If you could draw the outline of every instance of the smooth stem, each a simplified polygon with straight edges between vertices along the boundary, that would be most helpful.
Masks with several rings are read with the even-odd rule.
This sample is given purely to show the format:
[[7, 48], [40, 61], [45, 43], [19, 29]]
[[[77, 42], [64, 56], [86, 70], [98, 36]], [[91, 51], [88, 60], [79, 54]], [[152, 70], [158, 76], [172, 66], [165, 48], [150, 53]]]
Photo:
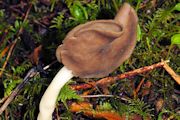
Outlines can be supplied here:
[[40, 110], [37, 120], [52, 120], [52, 114], [55, 108], [56, 101], [58, 96], [61, 89], [65, 84], [67, 82], [73, 77], [72, 71], [69, 70], [64, 66], [56, 75], [48, 87], [43, 96], [41, 99], [41, 101], [39, 107]]

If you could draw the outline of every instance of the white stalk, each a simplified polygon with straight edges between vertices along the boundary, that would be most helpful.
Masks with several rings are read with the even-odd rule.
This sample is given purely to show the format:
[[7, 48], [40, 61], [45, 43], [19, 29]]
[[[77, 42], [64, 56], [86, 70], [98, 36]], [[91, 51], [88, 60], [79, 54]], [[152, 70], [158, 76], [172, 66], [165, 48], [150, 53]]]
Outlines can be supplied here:
[[61, 89], [65, 84], [67, 82], [73, 77], [72, 71], [69, 70], [64, 66], [56, 75], [48, 87], [41, 99], [39, 107], [40, 111], [38, 115], [38, 116], [37, 120], [52, 120], [52, 114], [55, 108], [57, 98]]

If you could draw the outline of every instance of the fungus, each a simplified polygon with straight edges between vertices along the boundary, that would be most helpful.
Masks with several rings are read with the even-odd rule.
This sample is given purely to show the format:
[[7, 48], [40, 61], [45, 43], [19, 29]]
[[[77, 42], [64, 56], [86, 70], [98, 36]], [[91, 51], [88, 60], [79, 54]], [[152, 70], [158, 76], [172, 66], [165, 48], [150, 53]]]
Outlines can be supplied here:
[[58, 47], [56, 51], [56, 55], [57, 59], [65, 65], [56, 75], [47, 89], [42, 98], [40, 104], [40, 112], [38, 116], [38, 120], [52, 120], [52, 114], [54, 110], [57, 97], [61, 89], [68, 80], [74, 76], [82, 78], [98, 78], [108, 76], [108, 74], [112, 72], [121, 64], [127, 59], [129, 58], [135, 46], [136, 42], [136, 32], [138, 19], [134, 9], [127, 3], [125, 3], [118, 12], [113, 20], [97, 20], [85, 23], [76, 27], [68, 33], [63, 42], [63, 44]]

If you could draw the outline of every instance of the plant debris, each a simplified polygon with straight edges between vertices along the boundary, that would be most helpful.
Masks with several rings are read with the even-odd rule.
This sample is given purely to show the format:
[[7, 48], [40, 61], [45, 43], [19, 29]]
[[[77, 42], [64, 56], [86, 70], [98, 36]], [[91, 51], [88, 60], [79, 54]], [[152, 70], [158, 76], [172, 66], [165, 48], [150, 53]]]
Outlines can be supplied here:
[[39, 111], [39, 103], [42, 96], [47, 87], [56, 73], [63, 64], [56, 62], [55, 52], [59, 44], [61, 44], [68, 32], [76, 26], [93, 20], [104, 19], [113, 19], [117, 12], [124, 2], [128, 2], [136, 11], [139, 19], [138, 24], [137, 43], [132, 55], [130, 58], [111, 74], [107, 77], [99, 79], [86, 79], [74, 78], [67, 84], [63, 87], [63, 93], [59, 96], [55, 110], [53, 115], [53, 119], [68, 119], [77, 120], [81, 119], [88, 120], [96, 119], [119, 120], [129, 119], [131, 120], [136, 119], [141, 120], [145, 119], [150, 120], [156, 119], [161, 120], [171, 119], [176, 120], [180, 119], [179, 97], [180, 91], [179, 87], [180, 81], [180, 37], [179, 17], [180, 5], [178, 0], [164, 0], [160, 1], [156, 0], [96, 0], [49, 0], [31, 1], [19, 0], [21, 1], [12, 0], [10, 1], [0, 1], [0, 90], [0, 119], [4, 120], [13, 119], [28, 119], [32, 120], [37, 119], [37, 115]]

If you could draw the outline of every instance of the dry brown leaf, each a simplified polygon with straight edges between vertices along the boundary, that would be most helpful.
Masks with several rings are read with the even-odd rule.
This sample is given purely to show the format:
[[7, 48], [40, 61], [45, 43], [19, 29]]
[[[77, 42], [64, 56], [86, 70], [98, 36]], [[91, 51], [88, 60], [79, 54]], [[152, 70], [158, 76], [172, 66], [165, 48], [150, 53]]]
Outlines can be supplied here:
[[[100, 112], [96, 111], [98, 112], [94, 112], [94, 114], [91, 114], [96, 118], [105, 118], [107, 120], [125, 120], [126, 117], [125, 116], [121, 116], [115, 112], [111, 111], [101, 111], [103, 112], [99, 111]], [[93, 113], [93, 112], [92, 111], [92, 113]]]
[[152, 86], [152, 82], [150, 81], [148, 81], [143, 85], [142, 96], [148, 95], [150, 92], [150, 87]]
[[78, 103], [75, 102], [71, 104], [70, 107], [70, 111], [73, 112], [79, 112], [83, 110], [85, 110], [92, 109], [92, 105], [91, 104], [87, 102], [84, 102]]
[[96, 119], [99, 118], [105, 118], [107, 120], [125, 120], [125, 116], [121, 116], [117, 113], [113, 111], [104, 111], [94, 110], [92, 106], [93, 105], [87, 102], [82, 102], [80, 103], [72, 103], [70, 107], [70, 111], [73, 112], [83, 112], [86, 116], [93, 117]]
[[30, 59], [32, 63], [38, 65], [39, 61], [39, 59], [40, 53], [42, 49], [42, 45], [39, 45], [39, 46], [34, 49], [34, 50], [30, 55]]
[[164, 100], [161, 98], [159, 98], [156, 102], [155, 107], [156, 105], [156, 111], [159, 112], [162, 108], [164, 104]]

